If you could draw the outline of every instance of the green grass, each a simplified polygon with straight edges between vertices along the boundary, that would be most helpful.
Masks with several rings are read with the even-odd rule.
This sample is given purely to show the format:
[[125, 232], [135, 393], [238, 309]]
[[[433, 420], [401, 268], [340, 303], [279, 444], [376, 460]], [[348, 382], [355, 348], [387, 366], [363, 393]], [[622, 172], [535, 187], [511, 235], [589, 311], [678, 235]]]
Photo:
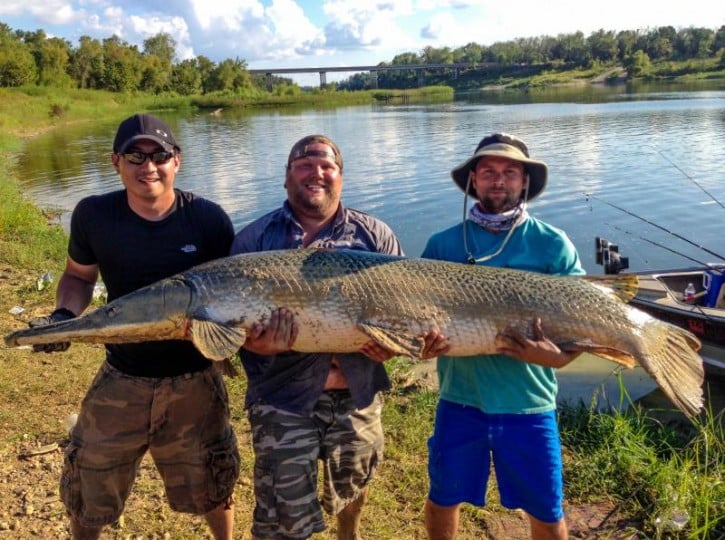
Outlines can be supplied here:
[[563, 445], [566, 449], [565, 472], [567, 497], [571, 500], [596, 500], [604, 494], [617, 500], [620, 508], [642, 523], [642, 530], [656, 538], [672, 533], [673, 521], [678, 516], [686, 520], [686, 538], [721, 538], [725, 531], [725, 452], [722, 419], [717, 419], [711, 411], [690, 423], [678, 422], [675, 426], [667, 425], [656, 419], [656, 415], [634, 408], [625, 413], [596, 413], [580, 407], [560, 410], [560, 426]]

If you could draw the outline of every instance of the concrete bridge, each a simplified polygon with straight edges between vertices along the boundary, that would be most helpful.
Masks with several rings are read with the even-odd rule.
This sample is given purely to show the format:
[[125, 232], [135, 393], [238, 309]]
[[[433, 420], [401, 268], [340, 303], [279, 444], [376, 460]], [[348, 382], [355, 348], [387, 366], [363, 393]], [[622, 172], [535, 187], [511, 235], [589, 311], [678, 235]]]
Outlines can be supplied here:
[[414, 71], [418, 73], [418, 86], [424, 86], [425, 70], [451, 70], [453, 78], [457, 78], [461, 70], [486, 68], [500, 65], [496, 63], [433, 63], [431, 64], [407, 64], [360, 66], [348, 66], [291, 68], [247, 69], [251, 75], [265, 75], [267, 80], [267, 90], [272, 91], [272, 75], [279, 74], [319, 73], [320, 79], [320, 86], [324, 88], [327, 84], [326, 77], [328, 72], [370, 72], [374, 88], [377, 88], [378, 73], [384, 71]]

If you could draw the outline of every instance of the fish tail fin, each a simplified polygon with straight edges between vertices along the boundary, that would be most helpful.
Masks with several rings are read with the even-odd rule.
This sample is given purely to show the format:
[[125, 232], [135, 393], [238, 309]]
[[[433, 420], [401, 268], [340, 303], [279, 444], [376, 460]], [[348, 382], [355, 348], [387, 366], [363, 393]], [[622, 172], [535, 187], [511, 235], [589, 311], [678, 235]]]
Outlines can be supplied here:
[[698, 353], [702, 344], [692, 333], [679, 327], [654, 319], [644, 327], [644, 336], [647, 343], [647, 365], [641, 365], [655, 380], [665, 395], [684, 413], [689, 417], [697, 415], [703, 408], [703, 394], [704, 370], [703, 361]]

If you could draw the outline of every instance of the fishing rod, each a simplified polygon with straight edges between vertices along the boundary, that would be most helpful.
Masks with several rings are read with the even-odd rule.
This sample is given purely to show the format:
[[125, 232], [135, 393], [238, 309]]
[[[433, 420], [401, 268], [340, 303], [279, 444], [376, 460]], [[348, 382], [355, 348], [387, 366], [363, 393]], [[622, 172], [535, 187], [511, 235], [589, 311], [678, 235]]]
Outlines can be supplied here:
[[[604, 224], [612, 227], [626, 234], [634, 236], [636, 238], [661, 248], [703, 266], [707, 266], [707, 264], [703, 262], [679, 252], [657, 242], [636, 234], [612, 224], [605, 222]], [[694, 304], [691, 306], [695, 309], [708, 320], [715, 319], [710, 315], [698, 304]], [[667, 293], [676, 300], [673, 292], [667, 288]], [[700, 294], [704, 294], [704, 290], [703, 292]]]
[[692, 177], [688, 174], [659, 149], [651, 147], [656, 151], [669, 163], [676, 169], [693, 183], [701, 190], [706, 194], [716, 203], [724, 209], [725, 209], [725, 205], [721, 202]]
[[660, 243], [637, 234], [613, 224], [604, 221], [604, 224], [613, 228], [628, 235], [632, 236], [638, 239], [649, 243], [655, 246], [666, 250], [674, 254], [689, 260], [702, 266], [707, 266], [707, 263], [704, 262], [684, 254], [678, 251], [668, 247]]
[[719, 254], [680, 235], [669, 230], [664, 227], [642, 217], [614, 204], [607, 201], [593, 194], [585, 193], [585, 197], [599, 201], [628, 215], [640, 220], [665, 232], [721, 260], [725, 260], [725, 256]]

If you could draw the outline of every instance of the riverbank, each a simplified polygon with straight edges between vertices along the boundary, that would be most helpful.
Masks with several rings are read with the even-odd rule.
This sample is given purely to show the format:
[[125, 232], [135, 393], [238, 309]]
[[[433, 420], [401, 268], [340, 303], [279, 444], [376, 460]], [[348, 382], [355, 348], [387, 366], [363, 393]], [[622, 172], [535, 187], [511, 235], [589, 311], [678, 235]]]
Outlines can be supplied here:
[[[560, 416], [564, 448], [567, 507], [573, 538], [626, 538], [659, 536], [681, 504], [689, 517], [686, 531], [700, 530], [697, 538], [715, 537], [723, 532], [712, 516], [723, 516], [723, 462], [722, 435], [705, 418], [695, 426], [685, 422], [673, 428], [644, 413], [622, 415], [596, 414], [584, 409], [562, 409]], [[67, 538], [63, 507], [57, 496], [57, 483], [67, 436], [64, 424], [67, 416], [75, 412], [103, 355], [103, 347], [76, 345], [57, 355], [38, 355], [26, 350], [0, 350], [0, 387], [7, 401], [0, 414], [0, 528], [14, 538]], [[437, 395], [411, 374], [411, 363], [398, 360], [387, 365], [395, 386], [385, 399], [384, 422], [387, 434], [386, 458], [375, 481], [363, 525], [365, 537], [402, 540], [423, 538], [422, 506], [426, 491], [426, 441], [430, 432]], [[53, 304], [53, 286], [37, 291], [37, 279], [50, 269], [57, 277], [63, 262], [66, 238], [58, 226], [48, 226], [46, 215], [20, 196], [11, 163], [22, 146], [21, 135], [7, 131], [0, 150], [0, 189], [4, 189], [0, 204], [0, 333], [24, 326], [29, 318], [49, 312]], [[121, 525], [109, 531], [107, 538], [143, 537], [204, 538], [204, 530], [196, 519], [170, 513], [164, 502], [163, 490], [151, 464], [146, 460]], [[465, 508], [460, 538], [527, 538], [526, 524], [522, 514], [501, 509], [494, 489], [487, 510]], [[244, 378], [227, 380], [232, 402], [232, 419], [242, 447], [243, 473], [235, 491], [238, 537], [248, 535], [252, 501], [251, 474], [252, 459], [247, 422], [241, 406]], [[146, 102], [100, 102], [84, 109], [94, 113], [85, 118], [79, 113], [71, 95], [65, 115], [49, 116], [48, 106], [64, 96], [37, 96], [24, 104], [47, 112], [35, 124], [39, 130], [100, 117], [122, 116], [136, 109], [154, 109]], [[1, 122], [25, 127], [25, 119], [35, 115], [18, 107], [0, 115]], [[25, 309], [17, 316], [8, 312], [15, 306]], [[334, 530], [319, 536], [333, 539]], [[83, 95], [88, 103], [95, 96]]]

